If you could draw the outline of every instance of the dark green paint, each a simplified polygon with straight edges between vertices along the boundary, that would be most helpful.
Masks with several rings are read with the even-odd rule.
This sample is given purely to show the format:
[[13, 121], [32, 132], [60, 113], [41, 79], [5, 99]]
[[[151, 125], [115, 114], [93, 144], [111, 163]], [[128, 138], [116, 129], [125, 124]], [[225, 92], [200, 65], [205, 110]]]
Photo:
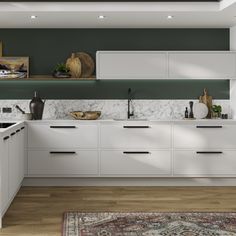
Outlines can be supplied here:
[[10, 81], [1, 81], [0, 86], [0, 99], [28, 99], [32, 97], [35, 90], [39, 91], [42, 97], [48, 99], [123, 99], [127, 97], [128, 88], [131, 88], [133, 92], [133, 98], [138, 99], [197, 99], [205, 87], [209, 88], [209, 92], [214, 98], [223, 99], [229, 99], [229, 80], [200, 80], [202, 81], [194, 80], [137, 80], [133, 81], [127, 80], [128, 81], [109, 80], [104, 81], [60, 81], [56, 82], [50, 81], [18, 81], [14, 82]]
[[[95, 54], [97, 50], [229, 50], [229, 29], [0, 29], [0, 40], [3, 41], [4, 47], [3, 52], [5, 56], [30, 56], [30, 73], [35, 75], [38, 74], [50, 74], [57, 63], [65, 61], [70, 56], [71, 52], [81, 51], [85, 51], [89, 53], [95, 58]], [[205, 86], [209, 89], [214, 98], [223, 99], [229, 98], [229, 81], [197, 80], [160, 80], [150, 81], [146, 80], [140, 81], [131, 81], [36, 81], [0, 81], [0, 99], [18, 99], [31, 98], [34, 90], [40, 91], [43, 96], [48, 99], [119, 99], [127, 98], [127, 90], [129, 86], [136, 91], [135, 96], [138, 99], [190, 99], [197, 98]]]

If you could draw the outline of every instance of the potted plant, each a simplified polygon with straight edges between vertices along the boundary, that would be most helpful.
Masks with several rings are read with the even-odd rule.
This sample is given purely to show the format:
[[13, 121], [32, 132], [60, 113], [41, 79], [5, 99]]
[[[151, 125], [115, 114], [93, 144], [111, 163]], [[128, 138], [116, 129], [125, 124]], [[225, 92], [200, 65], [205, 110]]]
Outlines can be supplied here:
[[53, 77], [58, 78], [69, 78], [72, 76], [69, 74], [69, 70], [64, 63], [58, 63], [55, 67], [53, 73]]
[[220, 118], [221, 117], [222, 107], [219, 105], [213, 105], [212, 108], [212, 118]]

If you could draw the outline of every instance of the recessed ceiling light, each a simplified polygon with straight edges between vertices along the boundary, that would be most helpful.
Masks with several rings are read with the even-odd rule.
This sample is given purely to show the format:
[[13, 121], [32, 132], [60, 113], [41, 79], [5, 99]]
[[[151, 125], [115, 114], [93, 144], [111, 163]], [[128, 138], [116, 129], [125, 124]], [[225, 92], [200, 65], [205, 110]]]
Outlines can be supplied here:
[[35, 15], [31, 15], [31, 19], [36, 19], [38, 17]]
[[168, 15], [167, 18], [168, 19], [173, 19], [173, 16], [172, 15]]
[[103, 15], [99, 15], [98, 18], [101, 19], [105, 19], [107, 17]]

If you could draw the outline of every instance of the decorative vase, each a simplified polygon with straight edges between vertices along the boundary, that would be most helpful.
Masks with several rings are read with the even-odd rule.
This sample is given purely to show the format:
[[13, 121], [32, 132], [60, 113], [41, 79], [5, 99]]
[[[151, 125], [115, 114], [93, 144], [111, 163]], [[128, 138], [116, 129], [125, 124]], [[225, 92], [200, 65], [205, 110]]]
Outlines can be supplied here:
[[37, 92], [35, 90], [34, 95], [34, 96], [30, 103], [30, 111], [32, 114], [32, 119], [35, 120], [40, 120], [42, 119], [44, 107], [45, 101], [43, 102], [41, 98], [39, 97]]
[[73, 78], [80, 78], [82, 70], [81, 63], [80, 59], [77, 57], [76, 57], [75, 53], [72, 53], [71, 57], [67, 59], [66, 63], [66, 67], [69, 69], [70, 73]]

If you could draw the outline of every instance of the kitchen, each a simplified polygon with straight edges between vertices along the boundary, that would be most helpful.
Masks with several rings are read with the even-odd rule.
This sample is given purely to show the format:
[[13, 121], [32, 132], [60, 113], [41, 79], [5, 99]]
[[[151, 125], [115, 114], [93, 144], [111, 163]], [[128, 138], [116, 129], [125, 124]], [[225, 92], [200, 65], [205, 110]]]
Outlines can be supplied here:
[[[158, 235], [165, 233], [180, 235], [183, 229], [198, 235], [209, 235], [216, 232], [220, 235], [234, 235], [236, 181], [235, 138], [236, 130], [235, 113], [236, 91], [236, 24], [235, 17], [236, 3], [223, 0], [207, 2], [81, 2], [38, 2], [18, 3], [0, 2], [0, 30], [1, 52], [0, 63], [2, 67], [0, 84], [1, 194], [0, 202], [1, 216], [1, 235], [61, 235], [65, 236], [94, 235], [130, 235], [134, 233]], [[8, 66], [20, 64], [20, 69], [8, 72]], [[144, 226], [140, 229], [137, 222], [142, 222]], [[114, 226], [110, 226], [110, 220], [114, 220]], [[5, 20], [10, 16], [12, 21]], [[204, 219], [204, 225], [199, 219]], [[127, 227], [121, 228], [121, 223]]]

